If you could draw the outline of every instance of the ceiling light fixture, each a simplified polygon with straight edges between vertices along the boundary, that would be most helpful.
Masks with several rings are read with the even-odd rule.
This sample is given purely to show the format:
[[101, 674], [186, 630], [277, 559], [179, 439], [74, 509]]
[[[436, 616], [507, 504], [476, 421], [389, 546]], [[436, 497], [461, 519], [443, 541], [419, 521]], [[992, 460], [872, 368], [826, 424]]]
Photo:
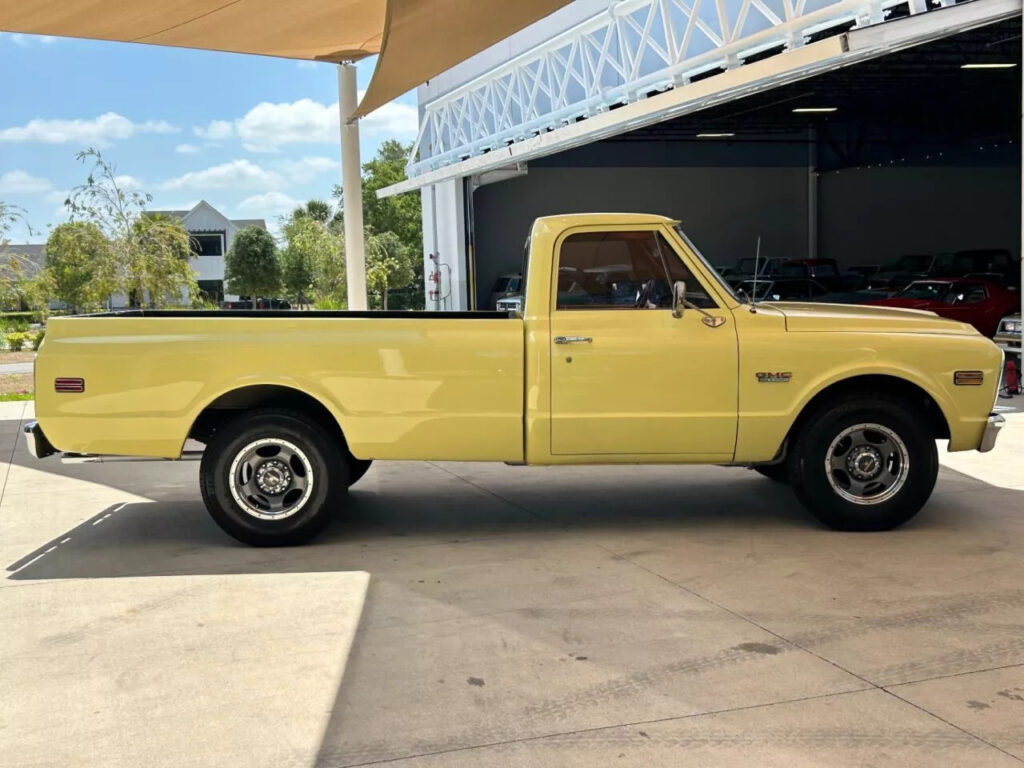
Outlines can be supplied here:
[[707, 133], [700, 133], [696, 134], [696, 138], [725, 138], [734, 137], [736, 133], [728, 132], [711, 132]]
[[838, 108], [836, 107], [797, 107], [792, 110], [793, 113], [829, 113], [836, 112]]
[[971, 70], [998, 69], [1008, 69], [1016, 67], [1016, 63], [1010, 62], [1000, 63], [994, 62], [992, 63], [968, 63], [961, 65], [961, 69]]

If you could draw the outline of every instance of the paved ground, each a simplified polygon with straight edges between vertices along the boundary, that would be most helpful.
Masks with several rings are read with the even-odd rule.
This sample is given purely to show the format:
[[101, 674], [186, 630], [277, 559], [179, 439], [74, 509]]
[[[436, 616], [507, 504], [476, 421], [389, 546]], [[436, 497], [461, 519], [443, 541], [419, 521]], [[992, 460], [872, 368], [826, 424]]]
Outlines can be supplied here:
[[33, 373], [33, 363], [29, 362], [25, 362], [23, 363], [8, 363], [0, 364], [0, 375], [7, 374], [16, 374]]
[[1024, 417], [1014, 414], [1007, 439], [985, 462], [968, 455], [957, 467], [991, 479], [993, 485], [944, 468], [930, 507], [906, 528], [887, 534], [849, 535], [824, 531], [801, 512], [788, 489], [741, 469], [714, 468], [529, 469], [489, 465], [411, 463], [377, 465], [353, 491], [351, 508], [315, 547], [261, 551], [236, 545], [207, 520], [196, 487], [195, 461], [70, 465], [30, 460], [14, 442], [22, 404], [4, 404], [9, 420], [0, 421], [0, 455], [10, 459], [0, 506], [0, 555], [8, 569], [0, 586], [0, 759], [5, 768], [28, 766], [348, 766], [385, 763], [406, 768], [445, 766], [1020, 766], [1024, 758]]

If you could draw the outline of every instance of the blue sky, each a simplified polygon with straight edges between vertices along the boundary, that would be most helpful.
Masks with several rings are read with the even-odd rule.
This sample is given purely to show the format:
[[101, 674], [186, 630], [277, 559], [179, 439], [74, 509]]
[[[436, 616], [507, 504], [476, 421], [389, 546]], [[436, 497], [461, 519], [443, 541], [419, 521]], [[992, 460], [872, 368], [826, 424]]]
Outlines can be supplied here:
[[[232, 218], [267, 218], [269, 223], [300, 201], [315, 197], [329, 199], [333, 184], [340, 178], [336, 69], [335, 65], [159, 47], [0, 33], [0, 200], [24, 207], [36, 237], [19, 230], [10, 233], [11, 242], [44, 240], [48, 229], [66, 218], [61, 205], [67, 190], [83, 181], [88, 169], [75, 160], [75, 152], [93, 146], [116, 165], [125, 182], [153, 195], [152, 209], [185, 208], [203, 198]], [[409, 93], [361, 121], [362, 159], [367, 160], [385, 138], [414, 139], [416, 130], [415, 93]], [[364, 90], [372, 73], [373, 59], [358, 65], [358, 87]]]

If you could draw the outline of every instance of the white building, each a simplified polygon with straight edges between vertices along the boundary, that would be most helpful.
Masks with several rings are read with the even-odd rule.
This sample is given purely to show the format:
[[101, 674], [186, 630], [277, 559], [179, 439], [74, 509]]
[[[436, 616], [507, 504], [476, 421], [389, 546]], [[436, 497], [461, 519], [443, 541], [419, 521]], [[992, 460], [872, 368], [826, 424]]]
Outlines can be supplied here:
[[148, 213], [180, 218], [191, 236], [193, 250], [198, 254], [192, 266], [197, 273], [197, 281], [201, 292], [207, 299], [218, 303], [224, 299], [224, 255], [231, 246], [235, 236], [242, 229], [253, 226], [266, 230], [265, 219], [229, 219], [205, 201], [201, 201], [189, 210], [156, 210]]
[[536, 216], [592, 210], [651, 212], [676, 217], [713, 264], [728, 265], [754, 254], [757, 241], [768, 258], [833, 258], [842, 266], [892, 263], [904, 255], [1001, 248], [1019, 256], [1021, 236], [1021, 0], [578, 0], [429, 81], [419, 89], [420, 131], [408, 168], [409, 180], [383, 191], [385, 195], [421, 189], [428, 309], [487, 309], [494, 278], [521, 270], [524, 237]]

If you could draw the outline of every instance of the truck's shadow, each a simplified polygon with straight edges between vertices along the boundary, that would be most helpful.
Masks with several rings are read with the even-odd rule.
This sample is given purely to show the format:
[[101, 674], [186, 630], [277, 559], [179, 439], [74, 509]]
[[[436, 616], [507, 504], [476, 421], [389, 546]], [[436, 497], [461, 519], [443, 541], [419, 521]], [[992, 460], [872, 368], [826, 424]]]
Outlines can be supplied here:
[[788, 489], [740, 470], [721, 470], [721, 480], [699, 482], [624, 476], [613, 488], [588, 486], [563, 473], [550, 481], [533, 477], [531, 485], [512, 501], [434, 469], [444, 487], [414, 482], [395, 487], [386, 476], [374, 482], [375, 467], [365, 481], [367, 488], [352, 489], [347, 505], [324, 535], [305, 547], [258, 549], [236, 543], [211, 522], [197, 493], [174, 492], [155, 502], [114, 504], [7, 565], [8, 579], [93, 578], [153, 575], [373, 570], [382, 556], [398, 557], [405, 548], [452, 545], [495, 539], [494, 543], [547, 540], [554, 536], [677, 531], [759, 527], [815, 529], [817, 525], [801, 510]]

